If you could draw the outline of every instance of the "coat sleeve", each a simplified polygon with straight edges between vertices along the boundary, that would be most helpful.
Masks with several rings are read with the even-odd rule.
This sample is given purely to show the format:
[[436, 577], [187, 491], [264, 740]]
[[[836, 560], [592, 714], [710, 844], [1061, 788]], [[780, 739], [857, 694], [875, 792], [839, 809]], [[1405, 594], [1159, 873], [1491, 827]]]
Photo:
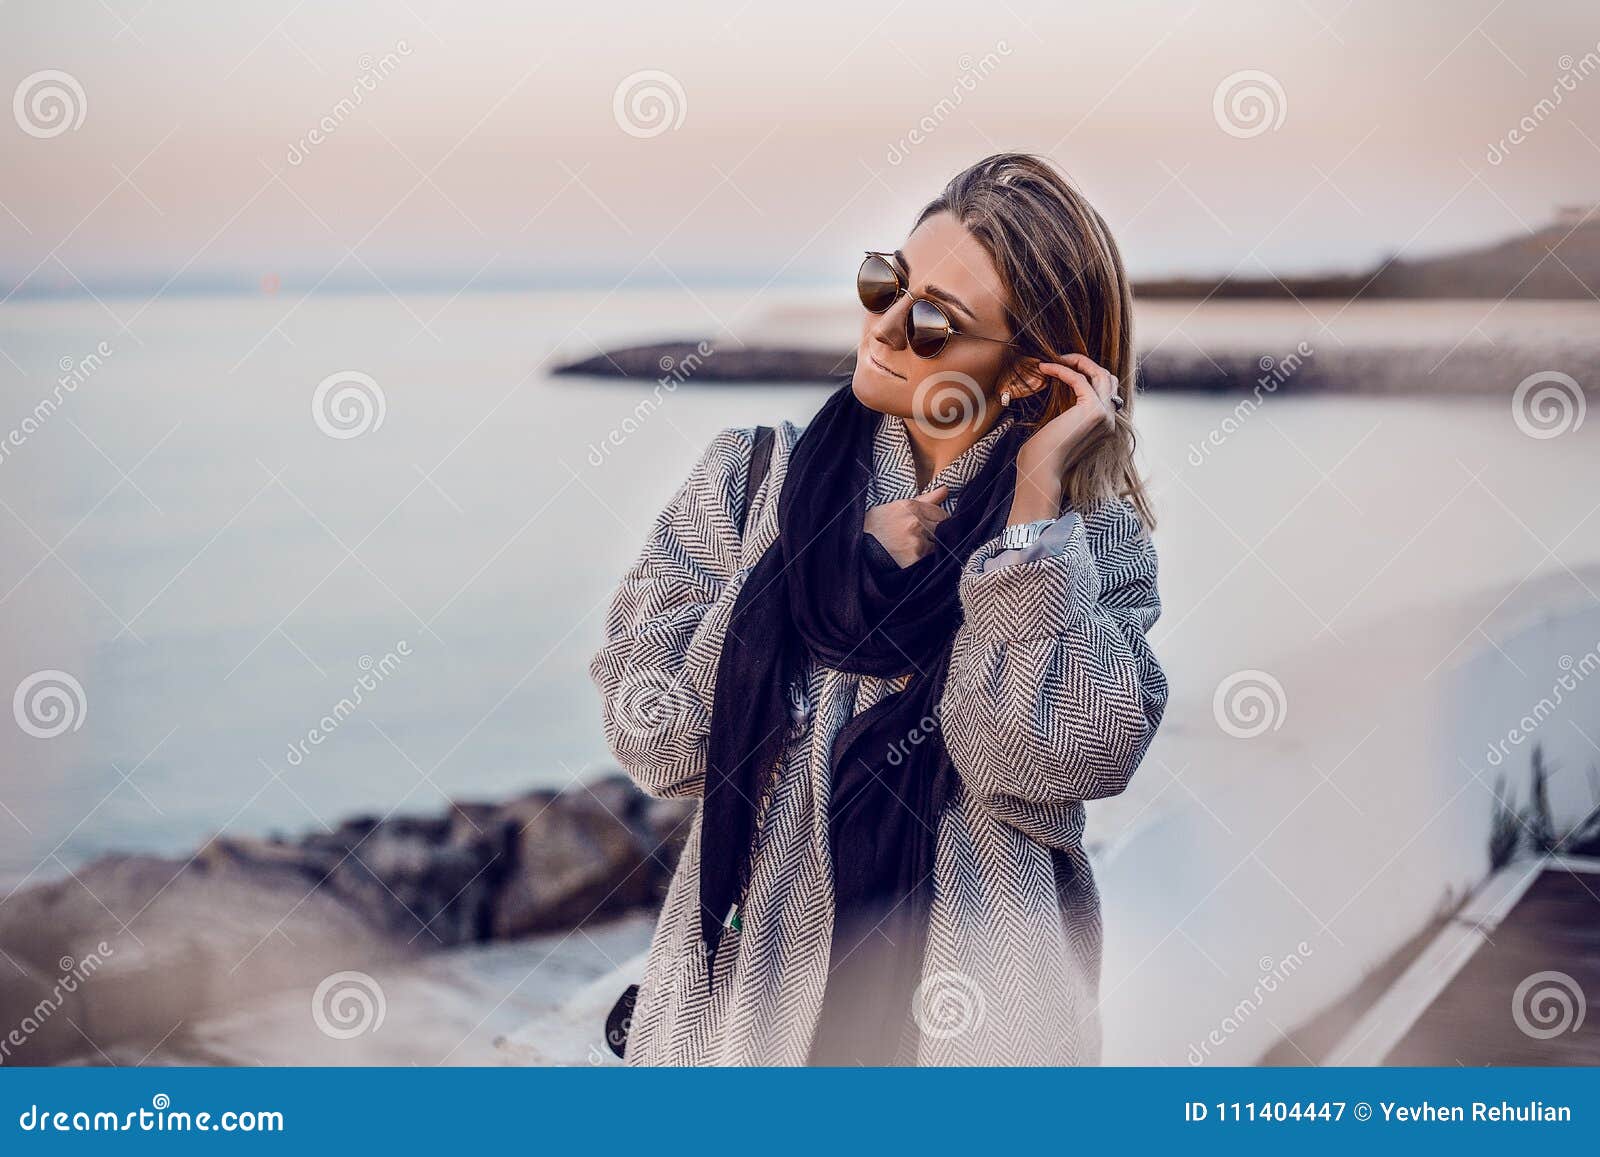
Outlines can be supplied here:
[[1167, 703], [1168, 683], [1146, 636], [1160, 614], [1155, 549], [1130, 503], [1119, 501], [1103, 504], [1087, 515], [1069, 511], [1067, 532], [1057, 548], [1034, 559], [986, 570], [985, 564], [1001, 552], [998, 536], [977, 551], [967, 562], [959, 588], [965, 620], [956, 637], [940, 714], [947, 748], [968, 792], [1000, 819], [1054, 847], [1067, 847], [1081, 836], [1081, 802], [1123, 792], [1151, 742]]
[[603, 644], [590, 662], [589, 673], [601, 695], [604, 732], [613, 756], [646, 794], [662, 798], [703, 795], [707, 744], [716, 673], [730, 613], [748, 568], [741, 567], [741, 528], [754, 429], [726, 429], [713, 439], [675, 495], [657, 517], [641, 553], [623, 577], [609, 605]]

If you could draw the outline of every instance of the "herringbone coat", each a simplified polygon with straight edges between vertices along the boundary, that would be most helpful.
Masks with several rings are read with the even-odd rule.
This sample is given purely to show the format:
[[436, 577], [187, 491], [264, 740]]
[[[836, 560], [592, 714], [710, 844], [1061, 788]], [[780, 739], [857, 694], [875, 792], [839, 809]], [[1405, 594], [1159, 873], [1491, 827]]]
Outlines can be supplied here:
[[[1082, 843], [1086, 800], [1122, 792], [1146, 750], [1165, 708], [1168, 684], [1145, 636], [1159, 615], [1156, 554], [1131, 505], [1120, 500], [1079, 515], [1049, 556], [984, 569], [1002, 551], [997, 537], [973, 554], [959, 583], [963, 612], [940, 712], [944, 738], [961, 782], [939, 825], [932, 911], [918, 1004], [918, 1064], [1097, 1064], [1102, 1050], [1098, 998], [1102, 924], [1098, 893]], [[831, 742], [850, 718], [906, 684], [812, 666], [793, 692], [796, 713], [780, 771], [757, 807], [756, 844], [741, 930], [723, 936], [709, 993], [698, 943], [698, 808], [652, 939], [625, 1052], [629, 1065], [804, 1065], [822, 999], [829, 960], [833, 905], [828, 819]], [[606, 738], [616, 758], [644, 791], [659, 798], [702, 795], [716, 666], [731, 610], [745, 577], [778, 532], [776, 499], [800, 430], [787, 422], [777, 427], [769, 473], [753, 499], [747, 537], [740, 541], [753, 429], [731, 428], [717, 435], [656, 522], [648, 542], [613, 596], [603, 644], [589, 668], [602, 696]], [[904, 422], [885, 415], [876, 432], [869, 506], [918, 493]], [[1002, 431], [998, 426], [937, 476], [949, 485], [952, 509]]]

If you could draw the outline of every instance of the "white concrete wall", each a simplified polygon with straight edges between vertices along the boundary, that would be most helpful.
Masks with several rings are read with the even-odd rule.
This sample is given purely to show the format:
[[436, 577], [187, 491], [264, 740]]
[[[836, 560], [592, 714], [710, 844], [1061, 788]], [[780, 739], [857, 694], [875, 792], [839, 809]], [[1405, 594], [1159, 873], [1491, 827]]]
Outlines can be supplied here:
[[[1528, 797], [1530, 739], [1495, 767], [1489, 745], [1515, 728], [1542, 742], [1556, 769], [1550, 793], [1558, 820], [1571, 823], [1593, 805], [1585, 769], [1600, 762], [1599, 610], [1589, 590], [1600, 590], [1600, 576], [1560, 571], [1513, 589], [1498, 588], [1445, 609], [1425, 607], [1340, 634], [1342, 639], [1271, 665], [1283, 688], [1281, 726], [1250, 739], [1228, 735], [1215, 721], [1209, 686], [1174, 700], [1168, 720], [1175, 741], [1152, 750], [1159, 773], [1173, 776], [1158, 800], [1102, 857], [1098, 872], [1107, 925], [1102, 994], [1106, 1064], [1251, 1064], [1287, 1030], [1347, 992], [1446, 903], [1484, 880], [1495, 776], [1504, 771], [1521, 805]], [[1204, 767], [1206, 787], [1191, 792], [1174, 751], [1188, 768]], [[1543, 700], [1555, 709], [1533, 727], [1519, 722]], [[1575, 688], [1552, 693], [1563, 675]]]

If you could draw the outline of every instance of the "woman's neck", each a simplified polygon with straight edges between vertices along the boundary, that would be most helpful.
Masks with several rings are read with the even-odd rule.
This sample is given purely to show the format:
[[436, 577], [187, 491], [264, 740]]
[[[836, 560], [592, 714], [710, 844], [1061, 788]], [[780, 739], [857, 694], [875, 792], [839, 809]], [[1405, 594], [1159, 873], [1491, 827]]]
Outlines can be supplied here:
[[914, 419], [902, 419], [906, 432], [915, 470], [918, 492], [927, 489], [934, 477], [968, 450], [989, 431], [1002, 412], [1000, 406], [986, 406], [985, 413], [961, 428], [930, 430]]

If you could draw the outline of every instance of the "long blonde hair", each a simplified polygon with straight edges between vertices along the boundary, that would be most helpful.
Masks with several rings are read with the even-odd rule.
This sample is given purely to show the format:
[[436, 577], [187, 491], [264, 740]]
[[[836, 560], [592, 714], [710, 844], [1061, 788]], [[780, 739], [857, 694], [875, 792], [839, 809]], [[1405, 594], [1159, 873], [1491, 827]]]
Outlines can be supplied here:
[[[950, 212], [987, 248], [1012, 296], [1006, 316], [1019, 349], [1051, 361], [1068, 352], [1084, 353], [1115, 376], [1125, 403], [1109, 433], [1087, 449], [1068, 470], [1064, 493], [1072, 506], [1083, 511], [1104, 500], [1125, 496], [1133, 503], [1147, 531], [1155, 526], [1147, 490], [1134, 465], [1136, 438], [1132, 420], [1137, 389], [1131, 287], [1117, 246], [1100, 214], [1046, 159], [1024, 153], [999, 153], [987, 157], [956, 175], [917, 217], [917, 225], [935, 213]], [[1041, 425], [1067, 410], [1074, 396], [1066, 384], [1047, 378], [1048, 384], [1029, 411], [1030, 420]]]

